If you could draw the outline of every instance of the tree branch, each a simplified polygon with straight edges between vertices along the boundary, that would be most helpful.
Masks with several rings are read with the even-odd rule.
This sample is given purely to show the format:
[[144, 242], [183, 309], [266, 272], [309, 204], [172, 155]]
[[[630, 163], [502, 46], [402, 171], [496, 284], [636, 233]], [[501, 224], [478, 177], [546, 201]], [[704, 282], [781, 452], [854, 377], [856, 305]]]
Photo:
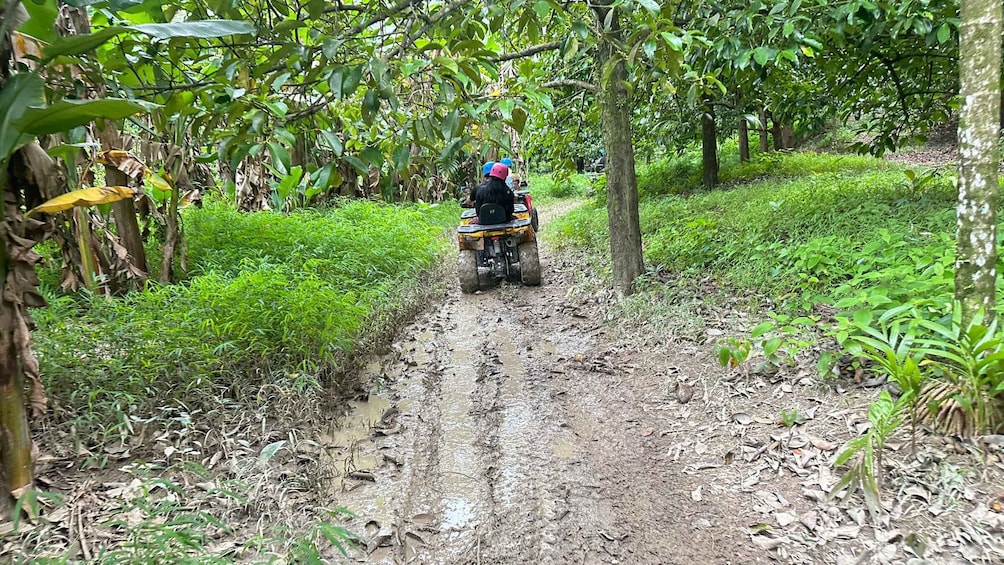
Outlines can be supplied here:
[[401, 0], [387, 11], [387, 12], [373, 16], [364, 22], [361, 23], [349, 30], [345, 37], [352, 38], [371, 26], [381, 22], [403, 11], [413, 5], [419, 4], [421, 0]]
[[599, 90], [598, 86], [592, 83], [584, 81], [572, 79], [561, 79], [553, 81], [540, 85], [544, 88], [549, 88], [572, 87], [588, 91], [596, 94]]
[[508, 54], [501, 55], [492, 60], [495, 62], [503, 62], [516, 59], [528, 57], [542, 52], [560, 49], [563, 43], [562, 41], [557, 41], [549, 43], [535, 46], [521, 51]]

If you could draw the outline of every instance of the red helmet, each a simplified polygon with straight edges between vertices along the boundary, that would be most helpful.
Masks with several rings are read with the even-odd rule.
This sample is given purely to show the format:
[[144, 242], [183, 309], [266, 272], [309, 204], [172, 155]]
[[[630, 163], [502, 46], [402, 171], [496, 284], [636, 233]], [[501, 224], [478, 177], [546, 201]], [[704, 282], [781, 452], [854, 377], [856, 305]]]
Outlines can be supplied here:
[[502, 180], [504, 180], [508, 177], [509, 173], [509, 168], [501, 163], [495, 163], [492, 167], [489, 176]]

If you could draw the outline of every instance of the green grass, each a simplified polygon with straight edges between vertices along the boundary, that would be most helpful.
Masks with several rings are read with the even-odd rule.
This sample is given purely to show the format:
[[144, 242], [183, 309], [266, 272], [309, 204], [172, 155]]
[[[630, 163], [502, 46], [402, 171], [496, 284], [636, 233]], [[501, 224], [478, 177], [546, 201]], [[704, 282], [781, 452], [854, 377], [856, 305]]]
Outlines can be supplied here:
[[[39, 327], [33, 334], [41, 369], [51, 396], [78, 429], [101, 428], [105, 434], [124, 424], [124, 417], [153, 403], [160, 405], [175, 401], [197, 405], [206, 398], [254, 398], [260, 387], [274, 383], [309, 397], [323, 381], [334, 382], [351, 366], [353, 356], [387, 335], [396, 320], [435, 285], [422, 284], [422, 274], [436, 269], [450, 246], [442, 231], [457, 220], [457, 206], [394, 206], [357, 201], [325, 211], [305, 211], [287, 215], [269, 212], [240, 213], [219, 205], [185, 211], [184, 220], [191, 276], [181, 284], [166, 286], [151, 284], [147, 290], [112, 299], [102, 296], [61, 296], [47, 286], [43, 289], [52, 307], [34, 312]], [[52, 275], [42, 278], [52, 285]]]
[[[699, 155], [688, 153], [679, 158], [640, 167], [641, 220], [646, 260], [653, 268], [695, 280], [709, 276], [732, 292], [767, 297], [784, 308], [805, 312], [820, 302], [847, 308], [858, 303], [876, 310], [905, 302], [936, 306], [950, 300], [952, 289], [955, 190], [949, 178], [935, 175], [910, 182], [900, 166], [868, 157], [806, 153], [782, 153], [765, 156], [751, 163], [726, 163], [720, 175], [724, 185], [712, 191], [699, 188]], [[604, 209], [596, 201], [573, 212], [554, 226], [562, 244], [604, 250], [608, 240]]]
[[585, 197], [591, 189], [591, 179], [585, 174], [557, 175], [544, 175], [532, 174], [529, 178], [529, 189], [533, 197], [542, 201], [555, 200]]

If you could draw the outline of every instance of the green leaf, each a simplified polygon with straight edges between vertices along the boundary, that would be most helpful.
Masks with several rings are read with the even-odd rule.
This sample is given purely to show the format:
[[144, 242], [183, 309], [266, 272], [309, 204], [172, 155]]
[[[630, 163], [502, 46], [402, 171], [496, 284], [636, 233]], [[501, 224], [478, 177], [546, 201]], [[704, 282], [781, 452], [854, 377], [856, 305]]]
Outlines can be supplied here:
[[360, 153], [360, 155], [365, 162], [368, 163], [374, 167], [380, 168], [384, 163], [384, 155], [380, 150], [373, 147], [365, 147]]
[[287, 440], [279, 440], [265, 446], [260, 453], [259, 458], [262, 463], [267, 462], [273, 458], [279, 450], [285, 446]]
[[937, 32], [937, 39], [939, 44], [943, 44], [947, 42], [950, 36], [950, 29], [947, 23], [940, 26]]
[[192, 21], [172, 23], [142, 24], [127, 26], [132, 30], [142, 33], [157, 39], [168, 39], [178, 37], [203, 38], [225, 37], [225, 36], [256, 33], [256, 27], [249, 22], [232, 20], [205, 20], [203, 21]]
[[751, 339], [755, 339], [760, 337], [764, 335], [775, 328], [774, 322], [766, 321], [757, 325], [754, 329], [751, 334]]
[[44, 103], [44, 80], [34, 73], [20, 73], [12, 76], [0, 91], [0, 162], [6, 163], [7, 159], [21, 146], [31, 140], [31, 136], [14, 126], [12, 122], [19, 120], [30, 105], [40, 105]]
[[49, 42], [56, 39], [55, 23], [58, 13], [58, 2], [55, 0], [37, 0], [21, 3], [29, 15], [29, 19], [16, 29], [21, 33]]
[[409, 164], [411, 157], [410, 147], [406, 144], [401, 144], [396, 147], [393, 153], [394, 170], [399, 172], [405, 169]]
[[769, 48], [761, 46], [754, 49], [753, 54], [753, 58], [759, 66], [765, 66], [768, 61], [771, 57]]
[[50, 60], [59, 56], [75, 56], [92, 51], [106, 42], [110, 39], [127, 31], [127, 27], [113, 26], [90, 34], [72, 35], [58, 38], [42, 49], [43, 60]]
[[46, 107], [36, 108], [28, 108], [13, 125], [22, 132], [38, 136], [62, 132], [80, 126], [85, 125], [98, 118], [111, 119], [119, 119], [147, 111], [147, 107], [134, 100], [107, 98], [96, 100], [64, 100]]
[[335, 133], [328, 131], [321, 131], [320, 134], [327, 143], [336, 156], [341, 156], [343, 150], [343, 146], [341, 141]]
[[643, 6], [646, 9], [653, 13], [659, 13], [661, 10], [659, 3], [655, 0], [637, 0], [639, 4]]
[[782, 343], [782, 339], [778, 337], [774, 337], [766, 341], [763, 346], [764, 351], [767, 356], [773, 356], [779, 348]]
[[728, 367], [731, 357], [731, 353], [729, 348], [725, 346], [720, 346], [718, 350], [718, 360], [720, 364], [724, 367]]
[[352, 96], [357, 89], [361, 81], [362, 75], [362, 66], [355, 66], [350, 68], [344, 79], [342, 87], [342, 95], [346, 97]]
[[514, 107], [511, 113], [512, 117], [509, 123], [519, 134], [523, 134], [528, 116], [526, 111], [520, 107]]
[[287, 150], [279, 144], [275, 142], [269, 142], [268, 145], [269, 152], [272, 158], [272, 164], [281, 174], [285, 175], [290, 171], [291, 159]]

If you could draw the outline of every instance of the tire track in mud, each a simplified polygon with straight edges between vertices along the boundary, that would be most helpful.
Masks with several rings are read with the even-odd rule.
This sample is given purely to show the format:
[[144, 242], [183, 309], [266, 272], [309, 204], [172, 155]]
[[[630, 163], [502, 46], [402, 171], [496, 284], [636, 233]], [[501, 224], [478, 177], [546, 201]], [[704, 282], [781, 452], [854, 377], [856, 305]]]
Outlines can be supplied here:
[[658, 379], [635, 383], [620, 362], [619, 346], [604, 338], [602, 326], [566, 298], [567, 287], [548, 271], [545, 248], [544, 286], [533, 288], [504, 285], [482, 294], [461, 295], [458, 289], [449, 291], [440, 306], [403, 330], [393, 352], [373, 360], [363, 382], [378, 382], [378, 392], [357, 403], [352, 413], [371, 414], [368, 419], [351, 416], [336, 419], [366, 430], [347, 434], [356, 440], [327, 451], [333, 468], [346, 470], [333, 483], [335, 501], [359, 515], [349, 526], [364, 537], [366, 544], [352, 555], [360, 563], [498, 564], [531, 563], [754, 563], [758, 559], [732, 561], [736, 535], [693, 531], [698, 518], [719, 522], [723, 507], [695, 508], [690, 494], [697, 485], [657, 451], [658, 437], [641, 434], [641, 429], [673, 429], [670, 413], [653, 412], [640, 386], [658, 387]]

